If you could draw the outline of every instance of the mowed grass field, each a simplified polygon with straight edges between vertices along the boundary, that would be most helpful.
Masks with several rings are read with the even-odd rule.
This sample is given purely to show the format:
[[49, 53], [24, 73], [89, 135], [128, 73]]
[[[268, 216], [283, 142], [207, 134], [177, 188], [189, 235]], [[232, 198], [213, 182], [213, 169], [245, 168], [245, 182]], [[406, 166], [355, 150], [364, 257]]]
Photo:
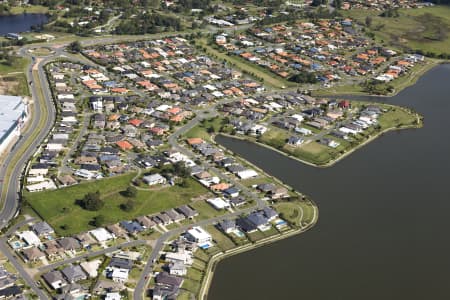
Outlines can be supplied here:
[[[56, 190], [24, 194], [26, 200], [38, 214], [52, 226], [61, 235], [70, 235], [89, 230], [94, 228], [90, 223], [95, 217], [100, 215], [104, 217], [107, 224], [111, 224], [123, 220], [129, 220], [135, 217], [155, 213], [185, 204], [189, 203], [191, 199], [200, 195], [207, 193], [206, 189], [198, 183], [192, 179], [188, 179], [188, 187], [184, 188], [179, 186], [163, 187], [152, 190], [139, 190], [136, 198], [134, 198], [136, 204], [133, 210], [128, 212], [121, 209], [120, 205], [126, 202], [129, 198], [125, 197], [121, 194], [129, 185], [136, 173], [134, 173], [80, 184], [74, 186]], [[89, 192], [94, 192], [98, 190], [105, 205], [100, 211], [89, 211], [82, 208], [75, 202], [80, 199]]]
[[361, 24], [365, 24], [367, 16], [371, 16], [372, 21], [371, 27], [366, 30], [374, 33], [377, 41], [383, 44], [391, 46], [400, 49], [410, 49], [414, 51], [421, 50], [424, 54], [431, 53], [436, 55], [443, 54], [450, 54], [450, 6], [439, 6], [417, 9], [399, 9], [399, 17], [381, 17], [379, 11], [359, 10], [342, 11], [343, 15], [353, 18]]

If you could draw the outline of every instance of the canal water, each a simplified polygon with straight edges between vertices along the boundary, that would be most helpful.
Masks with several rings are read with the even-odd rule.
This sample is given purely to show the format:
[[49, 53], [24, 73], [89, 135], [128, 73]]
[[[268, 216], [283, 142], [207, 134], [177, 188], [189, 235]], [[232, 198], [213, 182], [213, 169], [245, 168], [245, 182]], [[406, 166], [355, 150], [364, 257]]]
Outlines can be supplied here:
[[0, 16], [0, 35], [4, 35], [8, 33], [19, 33], [29, 31], [33, 25], [39, 25], [47, 22], [48, 18], [45, 14], [30, 14], [24, 13], [26, 14]]
[[209, 295], [208, 300], [273, 299], [343, 300], [401, 300], [450, 299], [450, 125], [450, 65], [443, 65], [435, 68], [420, 79], [417, 84], [405, 90], [393, 98], [371, 98], [376, 101], [411, 107], [425, 116], [424, 128], [387, 133], [330, 168], [323, 169], [306, 166], [267, 149], [247, 142], [220, 137], [217, 141], [300, 191], [309, 194], [319, 207], [319, 222], [314, 228], [306, 233], [245, 253], [227, 259], [218, 264]]

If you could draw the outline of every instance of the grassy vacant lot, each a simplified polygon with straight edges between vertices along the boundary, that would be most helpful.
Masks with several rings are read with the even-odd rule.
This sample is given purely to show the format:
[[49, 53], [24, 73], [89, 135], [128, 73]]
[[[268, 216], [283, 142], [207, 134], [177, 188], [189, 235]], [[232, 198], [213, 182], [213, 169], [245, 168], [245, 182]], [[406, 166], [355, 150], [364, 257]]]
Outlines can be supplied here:
[[314, 217], [314, 210], [315, 210], [314, 206], [310, 205], [310, 202], [295, 201], [293, 202], [277, 202], [274, 207], [280, 215], [280, 217], [287, 221], [291, 224], [298, 226], [302, 223], [309, 223], [313, 221]]
[[0, 94], [19, 95], [25, 96], [29, 95], [28, 85], [25, 74], [23, 73], [26, 67], [30, 60], [23, 58], [15, 58], [14, 62], [10, 64], [8, 62], [0, 60]]
[[443, 53], [450, 54], [450, 6], [436, 6], [434, 7], [419, 9], [400, 9], [398, 17], [380, 17], [380, 11], [358, 10], [353, 10], [341, 12], [346, 16], [356, 19], [359, 23], [364, 24], [367, 16], [372, 17], [372, 23], [368, 31], [373, 32], [377, 41], [394, 47], [398, 49], [405, 49], [420, 50], [425, 53], [433, 53], [437, 55]]
[[16, 74], [8, 75], [4, 76], [0, 76], [0, 94], [3, 94], [19, 96], [29, 96], [30, 92], [28, 87], [28, 83], [26, 77], [24, 73], [18, 73]]
[[37, 13], [43, 14], [47, 13], [49, 9], [46, 7], [39, 5], [30, 5], [28, 6], [17, 6], [11, 7], [10, 12], [12, 14], [32, 13], [39, 14]]
[[[41, 217], [52, 225], [59, 234], [64, 235], [70, 235], [94, 228], [90, 223], [94, 217], [100, 215], [104, 216], [106, 223], [114, 223], [123, 220], [127, 220], [137, 216], [151, 214], [184, 204], [189, 203], [191, 198], [198, 196], [207, 192], [202, 186], [192, 179], [189, 179], [189, 187], [183, 188], [178, 186], [166, 187], [149, 191], [139, 190], [135, 200], [136, 204], [133, 210], [128, 212], [124, 211], [119, 206], [129, 200], [121, 194], [129, 185], [130, 181], [136, 175], [134, 173], [125, 175], [81, 184], [70, 187], [57, 190], [25, 194], [26, 200]], [[99, 211], [90, 211], [82, 209], [76, 202], [79, 199], [83, 198], [86, 193], [98, 191], [101, 193], [101, 197], [105, 203], [104, 207]]]
[[213, 118], [211, 119], [206, 119], [198, 125], [194, 127], [185, 134], [186, 139], [187, 138], [202, 138], [203, 140], [211, 142], [211, 133], [207, 132], [209, 128], [212, 128], [215, 133], [219, 132], [223, 124], [222, 123], [222, 119], [220, 118]]
[[24, 71], [26, 67], [29, 62], [29, 60], [25, 58], [15, 58], [13, 63], [8, 65], [6, 61], [0, 60], [0, 75], [8, 75], [9, 73], [22, 72]]
[[402, 108], [397, 107], [393, 107], [390, 111], [380, 116], [379, 120], [379, 124], [383, 130], [384, 129], [393, 128], [398, 127], [414, 125], [418, 125], [417, 122], [417, 116], [414, 115], [406, 110]]

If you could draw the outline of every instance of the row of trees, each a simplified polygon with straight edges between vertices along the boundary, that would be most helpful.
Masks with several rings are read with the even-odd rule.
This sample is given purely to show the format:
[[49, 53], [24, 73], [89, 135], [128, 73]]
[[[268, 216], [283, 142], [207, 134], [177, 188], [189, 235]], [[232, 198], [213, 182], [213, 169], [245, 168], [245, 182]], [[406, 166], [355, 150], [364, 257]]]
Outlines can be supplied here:
[[134, 18], [122, 20], [116, 28], [116, 34], [140, 34], [155, 33], [167, 31], [179, 31], [184, 29], [179, 18], [167, 15], [163, 15], [158, 13], [148, 14], [141, 13]]
[[313, 84], [319, 82], [315, 73], [307, 72], [300, 72], [296, 74], [291, 76], [288, 80], [294, 82], [299, 83], [306, 83]]

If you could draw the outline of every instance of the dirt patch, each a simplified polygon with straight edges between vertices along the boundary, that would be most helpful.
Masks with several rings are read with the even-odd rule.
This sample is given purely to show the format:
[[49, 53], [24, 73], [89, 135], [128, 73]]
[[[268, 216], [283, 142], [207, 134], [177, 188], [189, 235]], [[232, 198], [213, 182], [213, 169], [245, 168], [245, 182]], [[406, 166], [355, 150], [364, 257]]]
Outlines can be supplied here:
[[6, 76], [4, 77], [0, 77], [0, 94], [13, 94], [13, 91], [16, 91], [19, 85], [19, 82], [15, 79], [17, 78], [11, 77]]

